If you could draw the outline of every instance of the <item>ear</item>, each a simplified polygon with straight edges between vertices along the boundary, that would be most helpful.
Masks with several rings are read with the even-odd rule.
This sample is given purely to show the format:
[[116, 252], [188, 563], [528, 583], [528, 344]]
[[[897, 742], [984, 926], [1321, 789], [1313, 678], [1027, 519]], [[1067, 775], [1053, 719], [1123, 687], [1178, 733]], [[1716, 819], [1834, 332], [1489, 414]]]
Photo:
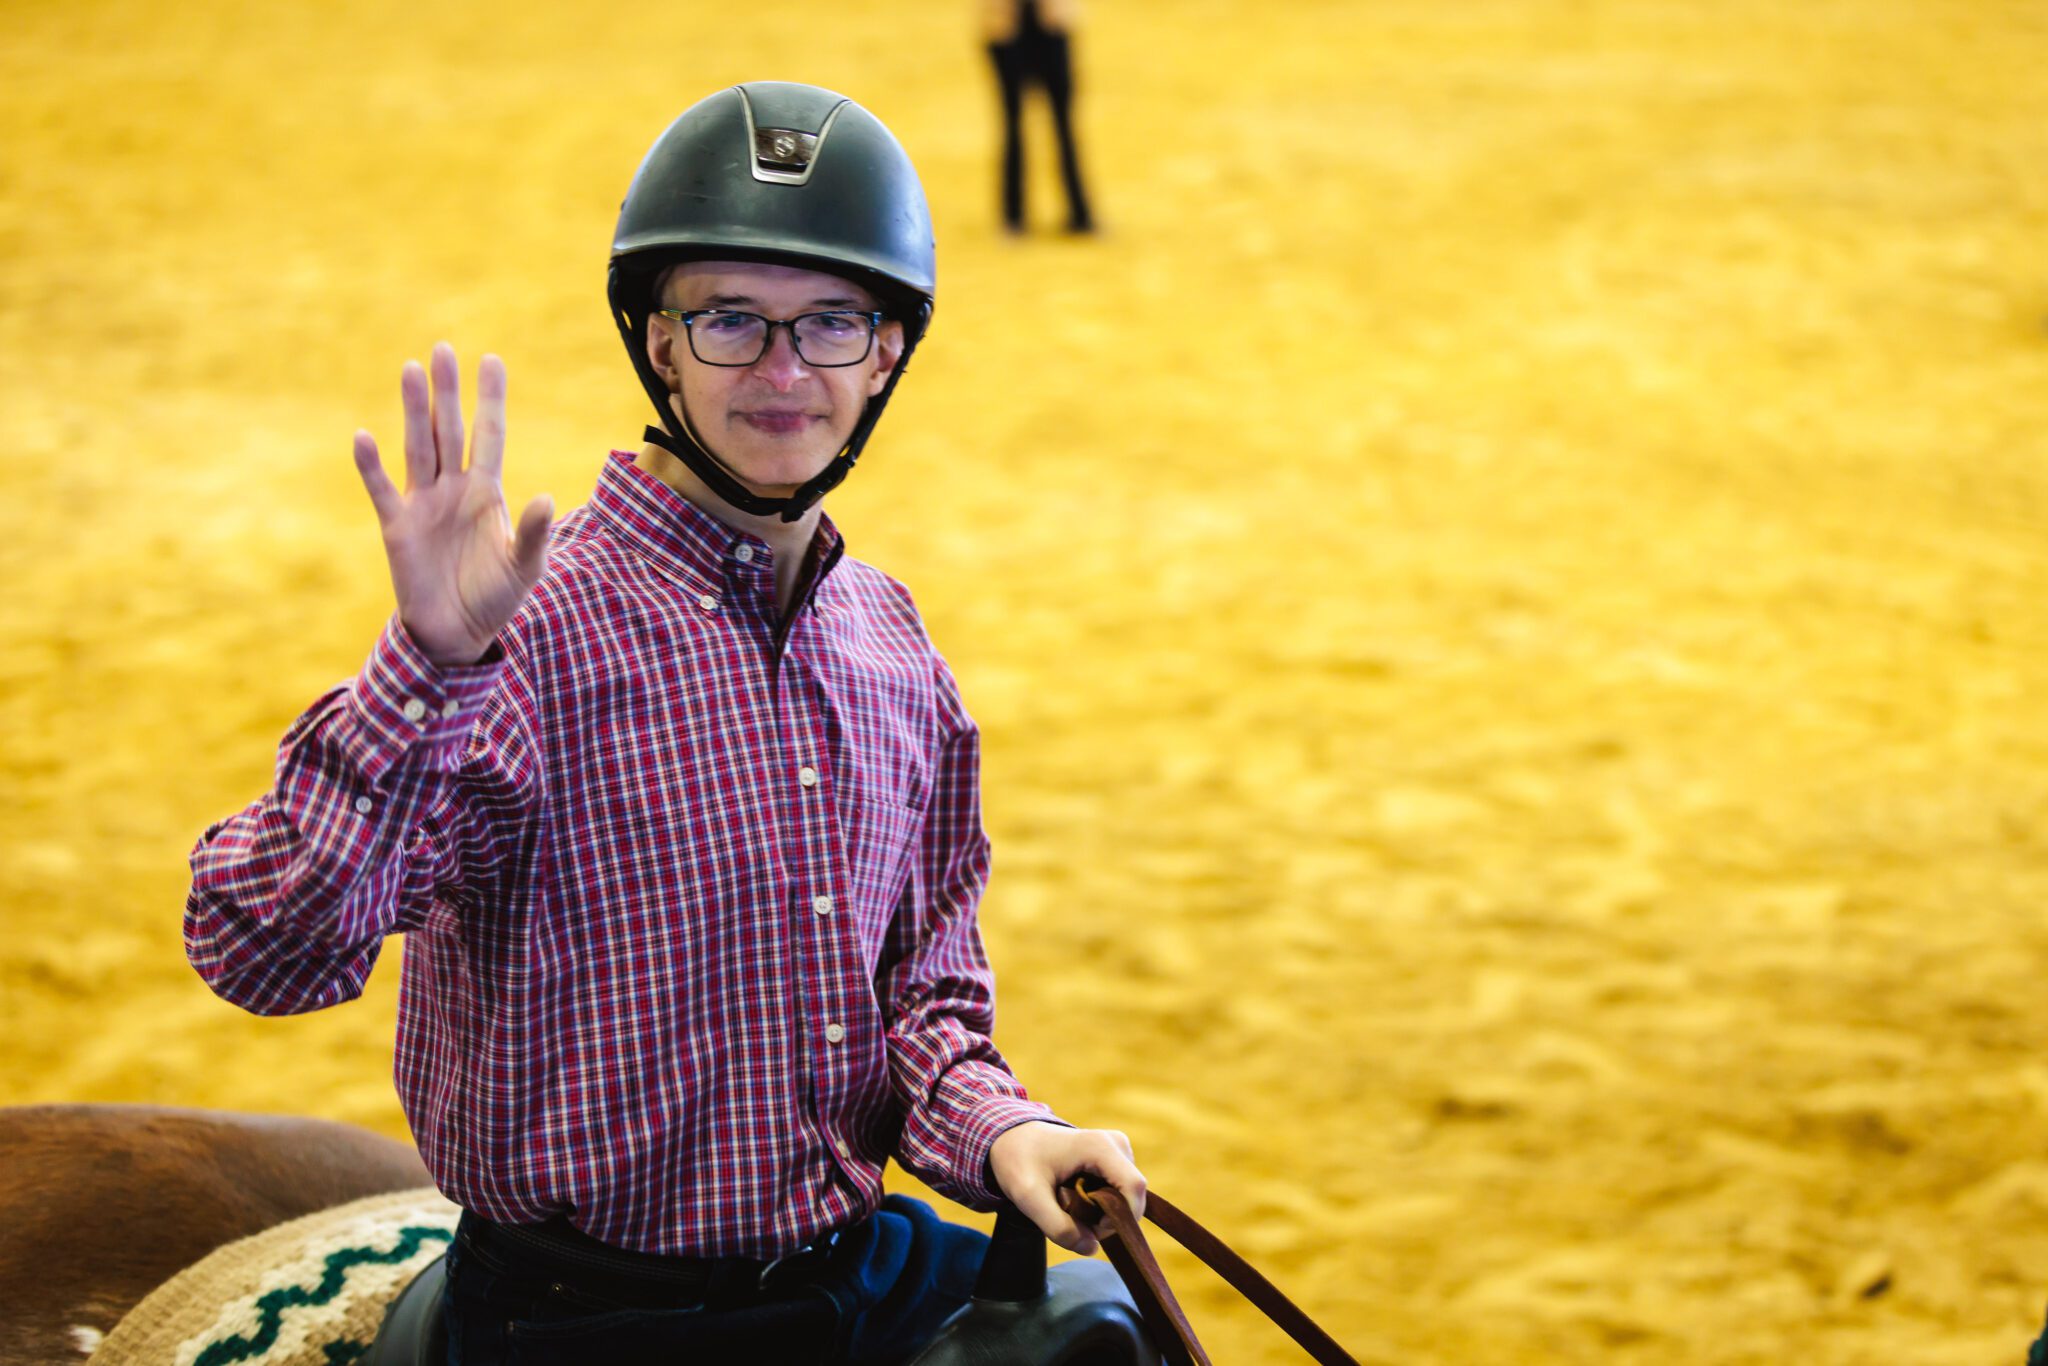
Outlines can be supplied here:
[[647, 355], [652, 367], [672, 391], [679, 389], [680, 379], [675, 354], [680, 324], [658, 312], [649, 314], [646, 336]]
[[874, 397], [885, 386], [902, 357], [905, 337], [903, 325], [899, 320], [888, 319], [881, 324], [876, 333], [875, 363], [868, 384], [868, 397]]

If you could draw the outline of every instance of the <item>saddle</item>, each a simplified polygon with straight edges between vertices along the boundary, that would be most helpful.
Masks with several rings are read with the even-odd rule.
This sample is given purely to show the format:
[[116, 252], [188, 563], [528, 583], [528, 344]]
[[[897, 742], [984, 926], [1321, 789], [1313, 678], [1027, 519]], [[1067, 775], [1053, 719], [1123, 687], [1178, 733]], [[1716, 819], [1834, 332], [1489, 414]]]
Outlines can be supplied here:
[[460, 1211], [437, 1191], [427, 1187], [375, 1195], [310, 1214], [221, 1246], [170, 1279], [131, 1308], [93, 1352], [89, 1366], [161, 1366], [169, 1362], [236, 1364], [240, 1366], [317, 1366], [355, 1360], [376, 1335], [394, 1297], [447, 1247]]
[[[1209, 1360], [1168, 1286], [1137, 1219], [1116, 1188], [1084, 1176], [1062, 1194], [1062, 1204], [1097, 1232], [1109, 1262], [1072, 1261], [1048, 1270], [1045, 1239], [1031, 1221], [1008, 1205], [1000, 1211], [972, 1299], [908, 1366], [1156, 1366], [1162, 1355], [1170, 1366], [1210, 1366]], [[1150, 1193], [1146, 1216], [1232, 1285], [1294, 1339], [1321, 1366], [1359, 1366], [1355, 1359], [1238, 1254], [1157, 1193]], [[438, 1257], [392, 1302], [382, 1329], [360, 1366], [440, 1366], [446, 1359], [445, 1328], [441, 1316], [445, 1263]]]
[[[1149, 1343], [1141, 1312], [1113, 1269], [1103, 1262], [1073, 1261], [1048, 1270], [1045, 1240], [1033, 1223], [1012, 1208], [1001, 1211], [969, 1305], [955, 1314], [909, 1366], [1156, 1366], [1159, 1356]], [[392, 1301], [382, 1328], [358, 1366], [442, 1366], [447, 1356], [443, 1314], [444, 1258], [436, 1258]]]

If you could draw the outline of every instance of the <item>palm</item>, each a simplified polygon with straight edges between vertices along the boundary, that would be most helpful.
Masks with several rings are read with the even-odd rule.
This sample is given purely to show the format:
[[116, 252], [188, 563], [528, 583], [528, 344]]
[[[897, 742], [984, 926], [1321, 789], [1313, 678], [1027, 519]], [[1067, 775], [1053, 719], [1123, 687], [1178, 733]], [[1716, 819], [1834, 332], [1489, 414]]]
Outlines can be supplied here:
[[379, 516], [401, 621], [429, 658], [444, 664], [468, 663], [481, 656], [530, 591], [543, 569], [551, 501], [544, 496], [527, 505], [513, 534], [502, 492], [505, 374], [501, 361], [487, 355], [479, 367], [477, 419], [467, 466], [463, 462], [458, 370], [453, 350], [442, 343], [433, 353], [430, 402], [428, 373], [408, 362], [401, 385], [406, 424], [406, 490], [400, 494], [384, 471], [373, 438], [359, 431], [355, 445], [356, 464]]

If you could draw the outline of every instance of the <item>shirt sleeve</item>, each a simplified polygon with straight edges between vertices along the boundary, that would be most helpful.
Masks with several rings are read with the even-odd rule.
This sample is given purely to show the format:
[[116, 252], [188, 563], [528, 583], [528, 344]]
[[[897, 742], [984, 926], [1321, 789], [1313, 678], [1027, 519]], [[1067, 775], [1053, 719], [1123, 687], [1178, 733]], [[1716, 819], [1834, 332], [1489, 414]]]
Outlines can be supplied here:
[[994, 980], [978, 930], [977, 908], [989, 871], [989, 843], [981, 824], [979, 796], [979, 732], [963, 707], [950, 672], [938, 663], [942, 744], [914, 872], [897, 913], [877, 995], [888, 1009], [887, 1047], [892, 1085], [904, 1114], [898, 1156], [905, 1166], [943, 1195], [972, 1208], [988, 1210], [1002, 1198], [989, 1181], [987, 1160], [996, 1138], [1012, 1126], [1034, 1120], [1060, 1122], [1047, 1106], [1031, 1100], [989, 1037], [994, 1024]]
[[[532, 772], [510, 708], [491, 704], [506, 666], [499, 645], [475, 666], [443, 668], [428, 659], [394, 616], [356, 679], [325, 694], [290, 727], [280, 747], [274, 787], [245, 810], [208, 828], [193, 850], [183, 933], [188, 959], [215, 994], [254, 1013], [291, 1015], [358, 997], [387, 934], [421, 928], [442, 889], [493, 861], [506, 842], [501, 829], [524, 806], [517, 794]], [[479, 812], [478, 794], [499, 796]]]

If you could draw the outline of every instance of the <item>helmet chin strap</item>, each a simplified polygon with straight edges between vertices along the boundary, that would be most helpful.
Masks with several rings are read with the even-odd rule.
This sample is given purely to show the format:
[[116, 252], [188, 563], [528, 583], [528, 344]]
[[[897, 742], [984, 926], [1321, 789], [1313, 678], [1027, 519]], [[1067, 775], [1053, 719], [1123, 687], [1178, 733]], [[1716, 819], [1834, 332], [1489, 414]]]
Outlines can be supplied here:
[[841, 454], [819, 475], [786, 498], [767, 497], [751, 490], [704, 446], [686, 421], [678, 424], [671, 420], [666, 429], [650, 425], [644, 429], [644, 440], [676, 456], [719, 497], [740, 510], [757, 516], [776, 516], [789, 523], [799, 520], [810, 507], [844, 477], [844, 466], [851, 465]]

